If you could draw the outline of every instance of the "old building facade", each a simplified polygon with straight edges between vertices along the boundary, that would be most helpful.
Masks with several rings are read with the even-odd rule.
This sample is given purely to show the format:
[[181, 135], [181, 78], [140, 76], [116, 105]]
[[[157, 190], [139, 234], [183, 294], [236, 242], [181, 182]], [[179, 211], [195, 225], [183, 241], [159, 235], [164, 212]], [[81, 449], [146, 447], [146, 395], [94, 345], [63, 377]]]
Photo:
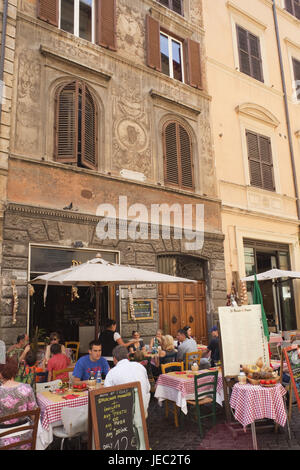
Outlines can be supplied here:
[[[218, 306], [225, 304], [226, 288], [220, 201], [218, 196], [210, 117], [211, 98], [208, 92], [205, 58], [205, 37], [201, 4], [198, 0], [167, 1], [145, 0], [94, 0], [83, 2], [22, 0], [9, 2], [6, 54], [12, 72], [6, 71], [7, 99], [1, 123], [2, 164], [2, 249], [0, 335], [10, 345], [21, 331], [32, 333], [37, 325], [46, 331], [60, 330], [66, 339], [78, 339], [78, 327], [91, 326], [93, 315], [93, 293], [82, 289], [73, 303], [68, 289], [54, 288], [48, 292], [46, 302], [39, 287], [29, 294], [27, 282], [38, 274], [67, 267], [73, 262], [84, 262], [100, 251], [103, 257], [109, 260], [198, 280], [198, 285], [164, 286], [159, 289], [152, 285], [132, 288], [133, 299], [150, 299], [154, 314], [137, 321], [128, 314], [128, 289], [111, 289], [104, 292], [102, 326], [107, 316], [115, 317], [122, 335], [130, 338], [132, 330], [139, 329], [146, 342], [159, 326], [175, 335], [178, 328], [190, 323], [200, 341], [206, 341], [208, 328], [213, 324]], [[159, 236], [152, 236], [150, 215], [153, 207], [160, 208], [163, 203], [183, 215], [185, 205], [191, 208], [194, 228], [199, 217], [197, 207], [201, 208], [203, 244], [189, 249], [187, 232], [182, 239], [176, 235], [175, 214], [171, 220], [170, 237], [163, 236], [164, 220], [156, 219]], [[114, 237], [100, 238], [99, 223], [106, 214], [104, 204], [110, 210], [115, 209], [117, 230]], [[143, 227], [135, 237], [120, 232], [144, 210]]]
[[[217, 9], [211, 0], [203, 0], [204, 23], [206, 32], [207, 78], [212, 99], [211, 112], [216, 161], [219, 196], [222, 201], [222, 227], [225, 237], [225, 257], [227, 288], [229, 293], [232, 281], [237, 289], [241, 277], [275, 268], [300, 271], [299, 232], [300, 136], [299, 132], [300, 114], [300, 9], [298, 0], [237, 0], [219, 0]], [[299, 281], [285, 280], [277, 285], [271, 280], [260, 283], [271, 331], [297, 329], [300, 324]], [[248, 296], [251, 304], [251, 289], [249, 284]]]

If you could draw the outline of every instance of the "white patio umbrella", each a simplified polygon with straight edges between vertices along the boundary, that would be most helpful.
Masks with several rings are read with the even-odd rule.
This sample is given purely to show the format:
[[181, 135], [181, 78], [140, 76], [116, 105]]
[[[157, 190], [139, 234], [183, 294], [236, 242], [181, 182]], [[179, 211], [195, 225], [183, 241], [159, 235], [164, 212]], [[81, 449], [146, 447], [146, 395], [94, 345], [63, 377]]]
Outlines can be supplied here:
[[96, 314], [95, 337], [98, 338], [99, 329], [100, 307], [100, 288], [104, 286], [117, 285], [130, 285], [147, 284], [170, 283], [189, 283], [198, 281], [168, 275], [133, 267], [131, 266], [121, 265], [103, 260], [101, 254], [97, 254], [95, 258], [79, 265], [77, 265], [58, 271], [39, 276], [29, 282], [32, 284], [41, 284], [45, 285], [45, 293], [46, 295], [48, 285], [75, 286], [94, 286], [96, 289]]
[[[300, 272], [283, 270], [276, 269], [272, 269], [256, 275], [258, 281], [269, 280], [271, 280], [281, 278], [300, 278]], [[250, 276], [241, 278], [242, 281], [254, 281], [254, 275]]]

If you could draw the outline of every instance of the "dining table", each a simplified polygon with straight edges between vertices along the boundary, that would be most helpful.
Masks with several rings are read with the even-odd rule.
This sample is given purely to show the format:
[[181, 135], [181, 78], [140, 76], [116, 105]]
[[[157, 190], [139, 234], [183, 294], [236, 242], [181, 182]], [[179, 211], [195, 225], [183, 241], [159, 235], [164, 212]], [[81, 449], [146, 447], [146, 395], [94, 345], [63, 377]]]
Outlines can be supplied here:
[[82, 406], [88, 404], [88, 391], [74, 391], [66, 390], [62, 393], [54, 393], [48, 390], [39, 392], [36, 394], [37, 403], [41, 411], [40, 424], [37, 435], [36, 450], [45, 450], [50, 445], [53, 440], [53, 428], [62, 425], [61, 414], [63, 407], [67, 406], [73, 408]]
[[281, 426], [284, 427], [287, 421], [287, 417], [286, 406], [284, 400], [284, 396], [286, 392], [285, 388], [279, 383], [272, 386], [267, 386], [237, 383], [233, 386], [229, 404], [234, 411], [234, 417], [242, 426], [245, 432], [248, 425], [250, 425], [252, 434], [253, 448], [257, 450], [257, 444], [255, 422], [259, 420], [269, 419]]
[[[155, 394], [153, 395], [157, 398], [159, 405], [162, 405], [163, 401], [166, 400], [174, 401], [185, 415], [188, 413], [187, 402], [189, 400], [195, 400], [194, 385], [194, 378], [195, 374], [199, 375], [216, 369], [203, 369], [196, 372], [190, 371], [176, 371], [163, 374], [160, 374], [156, 383]], [[218, 377], [216, 399], [217, 403], [222, 406], [224, 399], [223, 382], [222, 376], [219, 370]]]

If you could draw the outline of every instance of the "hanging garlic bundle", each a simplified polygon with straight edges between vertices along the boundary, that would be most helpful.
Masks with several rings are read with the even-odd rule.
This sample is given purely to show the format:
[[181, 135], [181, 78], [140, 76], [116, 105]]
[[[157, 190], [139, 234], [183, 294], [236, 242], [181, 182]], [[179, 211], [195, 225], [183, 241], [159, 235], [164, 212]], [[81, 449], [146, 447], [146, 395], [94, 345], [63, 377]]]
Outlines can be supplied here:
[[131, 320], [135, 321], [136, 320], [135, 315], [134, 304], [132, 292], [130, 285], [128, 288], [129, 310]]
[[240, 283], [241, 299], [242, 305], [247, 305], [248, 303], [248, 297], [246, 283], [244, 281], [240, 281]]
[[79, 298], [78, 289], [77, 287], [72, 286], [71, 295], [71, 301], [73, 302], [74, 300]]
[[13, 293], [13, 304], [12, 321], [13, 326], [16, 322], [17, 321], [16, 316], [17, 314], [19, 301], [18, 300], [18, 295], [15, 282], [13, 279], [11, 282]]

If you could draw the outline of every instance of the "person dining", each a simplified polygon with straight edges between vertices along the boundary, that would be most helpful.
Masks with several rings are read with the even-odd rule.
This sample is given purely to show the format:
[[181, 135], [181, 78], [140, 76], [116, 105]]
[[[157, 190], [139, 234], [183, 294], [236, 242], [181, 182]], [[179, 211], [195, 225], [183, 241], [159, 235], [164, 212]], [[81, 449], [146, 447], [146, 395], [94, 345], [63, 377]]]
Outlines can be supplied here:
[[151, 361], [151, 365], [152, 373], [154, 377], [158, 377], [159, 374], [161, 374], [161, 364], [165, 364], [171, 362], [175, 362], [177, 354], [177, 349], [175, 349], [173, 336], [169, 335], [163, 335], [161, 343], [161, 348]]
[[149, 347], [150, 352], [157, 353], [159, 346], [161, 347], [163, 332], [160, 328], [156, 332], [156, 333], [155, 337], [151, 338], [150, 342]]
[[146, 352], [146, 348], [143, 341], [140, 336], [140, 334], [138, 331], [134, 330], [133, 332], [132, 330], [132, 338], [136, 341], [128, 347], [128, 349], [130, 356], [135, 354], [134, 353], [137, 351], [141, 351], [144, 353]]
[[[49, 340], [50, 340], [50, 344], [46, 347], [44, 362], [44, 366], [47, 366], [49, 360], [51, 356], [51, 352], [50, 349], [52, 344], [59, 344], [60, 342], [60, 335], [56, 332], [51, 332]], [[66, 354], [65, 346], [63, 345], [61, 345], [61, 352], [62, 354]]]
[[81, 357], [77, 362], [73, 371], [73, 380], [74, 384], [78, 384], [82, 382], [86, 381], [90, 379], [91, 373], [93, 373], [95, 378], [99, 370], [103, 379], [108, 373], [110, 368], [107, 360], [103, 357], [101, 357], [102, 351], [102, 346], [100, 340], [94, 340], [89, 343], [89, 354]]
[[180, 362], [185, 361], [185, 359], [186, 353], [190, 352], [194, 352], [198, 350], [196, 341], [192, 338], [187, 338], [187, 333], [185, 329], [179, 329], [177, 333], [177, 337], [180, 343], [178, 347], [177, 357], [177, 361]]
[[[53, 380], [53, 371], [65, 369], [69, 366], [71, 361], [69, 357], [62, 353], [62, 345], [58, 343], [53, 343], [50, 348], [51, 356], [49, 360], [47, 365], [48, 375], [48, 381]], [[67, 371], [56, 376], [56, 379], [60, 379], [63, 381], [69, 381], [69, 376]]]
[[16, 360], [18, 364], [18, 368], [22, 363], [26, 355], [30, 348], [29, 342], [29, 338], [27, 334], [22, 334], [17, 337], [17, 343], [13, 345], [8, 348], [7, 353], [7, 357]]
[[[0, 380], [1, 384], [0, 389], [0, 415], [1, 417], [21, 412], [28, 411], [35, 409], [37, 405], [34, 393], [32, 388], [29, 384], [20, 383], [15, 380], [18, 370], [18, 364], [16, 360], [12, 359], [8, 359], [6, 364], [0, 364]], [[23, 440], [27, 438], [31, 439], [31, 430], [19, 436], [9, 436], [0, 438], [0, 447]], [[8, 420], [0, 425], [1, 432], [5, 431], [5, 428], [12, 428], [15, 423], [16, 426], [21, 424], [21, 422], [17, 420]], [[19, 447], [20, 450], [24, 450], [29, 449], [30, 444], [25, 444]]]
[[25, 383], [30, 385], [33, 387], [34, 385], [37, 367], [36, 366], [37, 360], [36, 353], [31, 349], [29, 349], [29, 350], [26, 354], [24, 361], [19, 367], [15, 380], [18, 382]]

